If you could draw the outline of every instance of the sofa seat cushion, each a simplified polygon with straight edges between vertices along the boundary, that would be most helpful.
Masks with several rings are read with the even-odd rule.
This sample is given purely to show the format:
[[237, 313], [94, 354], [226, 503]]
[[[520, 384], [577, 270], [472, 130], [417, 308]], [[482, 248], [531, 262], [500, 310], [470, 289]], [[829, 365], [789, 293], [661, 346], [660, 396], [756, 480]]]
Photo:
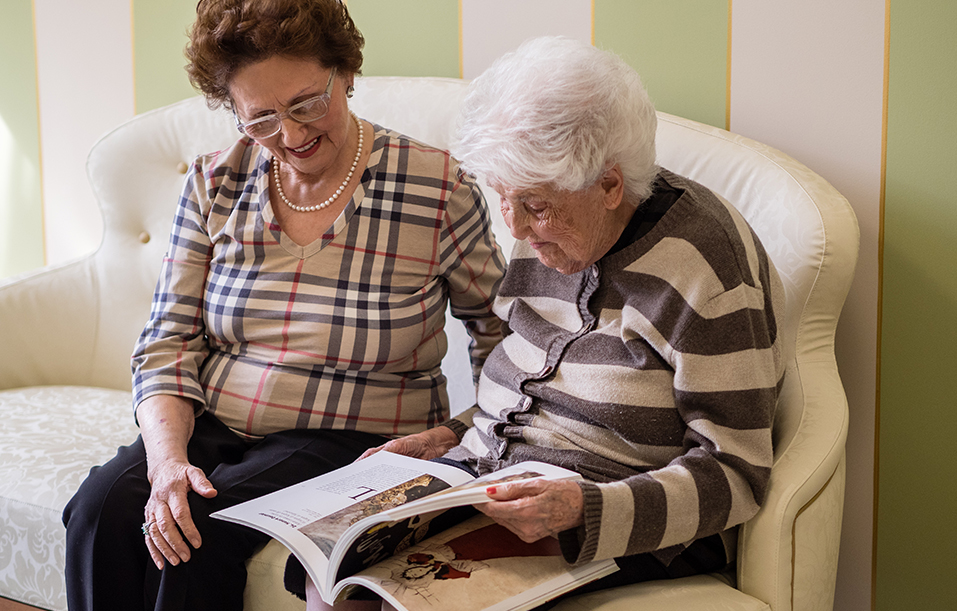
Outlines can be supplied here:
[[23, 388], [0, 392], [0, 586], [5, 596], [48, 609], [63, 610], [67, 608], [63, 576], [65, 541], [65, 530], [60, 519], [63, 508], [88, 474], [91, 466], [102, 464], [112, 458], [120, 445], [127, 445], [136, 439], [138, 430], [133, 420], [130, 393], [117, 390], [72, 386], [44, 386]]
[[653, 581], [589, 593], [568, 599], [556, 606], [553, 611], [639, 611], [643, 610], [666, 611], [771, 611], [768, 604], [735, 589], [718, 577], [710, 575], [700, 575], [669, 581]]
[[244, 609], [267, 609], [271, 611], [305, 611], [305, 602], [288, 592], [285, 588], [283, 578], [286, 562], [290, 552], [285, 546], [275, 540], [271, 540], [247, 562], [247, 583], [244, 593]]
[[[0, 391], [0, 589], [10, 598], [55, 611], [67, 610], [63, 575], [65, 543], [61, 512], [92, 467], [112, 459], [118, 447], [133, 442], [139, 432], [132, 417], [130, 392], [116, 390], [74, 386], [46, 386]], [[588, 594], [564, 601], [556, 611], [598, 610], [621, 611], [650, 608], [659, 611], [683, 610], [691, 608], [754, 611], [770, 609], [765, 603], [739, 592], [713, 576], [700, 576], [669, 582], [652, 582]], [[303, 603], [283, 590], [282, 573], [288, 551], [274, 540], [248, 562], [249, 580], [245, 594], [247, 607], [294, 611], [305, 608]]]

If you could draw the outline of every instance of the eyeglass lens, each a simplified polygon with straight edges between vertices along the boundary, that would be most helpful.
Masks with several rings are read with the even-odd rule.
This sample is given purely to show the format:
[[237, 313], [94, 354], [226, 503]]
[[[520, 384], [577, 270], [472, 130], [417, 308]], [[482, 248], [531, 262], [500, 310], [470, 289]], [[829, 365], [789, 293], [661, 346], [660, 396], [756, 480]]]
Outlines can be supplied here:
[[327, 114], [328, 110], [327, 97], [323, 94], [300, 103], [279, 114], [274, 114], [244, 125], [244, 132], [253, 137], [266, 137], [276, 134], [281, 128], [281, 117], [287, 116], [300, 123], [312, 122], [321, 118]]
[[278, 133], [281, 129], [281, 122], [283, 117], [289, 117], [300, 123], [306, 123], [318, 120], [327, 114], [329, 107], [329, 101], [337, 69], [332, 68], [324, 93], [294, 105], [284, 112], [272, 114], [244, 124], [239, 124], [240, 131], [254, 138], [268, 138]]

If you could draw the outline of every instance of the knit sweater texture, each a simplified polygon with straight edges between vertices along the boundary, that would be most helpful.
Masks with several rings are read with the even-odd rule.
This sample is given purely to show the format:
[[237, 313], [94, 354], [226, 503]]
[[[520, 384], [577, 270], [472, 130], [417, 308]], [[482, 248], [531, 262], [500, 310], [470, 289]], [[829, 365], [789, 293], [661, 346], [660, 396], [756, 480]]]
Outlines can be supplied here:
[[560, 534], [564, 555], [572, 563], [651, 552], [666, 564], [694, 540], [721, 532], [732, 552], [736, 527], [756, 514], [765, 496], [772, 462], [772, 419], [785, 368], [778, 333], [783, 307], [783, 287], [764, 249], [742, 216], [730, 205], [699, 184], [662, 169], [660, 178], [681, 195], [647, 234], [580, 272], [566, 276], [541, 264], [525, 241], [517, 243], [495, 303], [495, 311], [507, 324], [509, 334], [491, 353], [482, 371], [472, 426], [448, 456], [472, 464], [481, 474], [528, 459], [567, 466], [583, 475], [584, 526]]

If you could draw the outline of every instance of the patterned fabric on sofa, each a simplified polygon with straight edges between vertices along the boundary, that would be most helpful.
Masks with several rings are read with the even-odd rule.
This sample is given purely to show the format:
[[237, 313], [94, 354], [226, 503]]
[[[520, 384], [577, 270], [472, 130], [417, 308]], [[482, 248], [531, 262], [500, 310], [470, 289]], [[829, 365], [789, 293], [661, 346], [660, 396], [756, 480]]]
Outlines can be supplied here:
[[[131, 416], [130, 394], [124, 391], [85, 387], [40, 386], [0, 392], [0, 586], [4, 595], [44, 608], [63, 610], [67, 608], [63, 577], [64, 549], [64, 530], [61, 520], [62, 510], [93, 465], [103, 463], [114, 455], [117, 447], [133, 442], [138, 433]], [[127, 416], [103, 418], [102, 414], [110, 412]]]

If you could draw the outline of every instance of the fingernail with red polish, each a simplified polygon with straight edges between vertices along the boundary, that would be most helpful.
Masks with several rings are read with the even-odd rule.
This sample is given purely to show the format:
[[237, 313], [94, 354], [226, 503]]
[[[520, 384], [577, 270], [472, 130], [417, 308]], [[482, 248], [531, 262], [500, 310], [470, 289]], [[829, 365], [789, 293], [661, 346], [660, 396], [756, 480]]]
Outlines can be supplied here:
[[496, 493], [497, 489], [497, 488], [493, 486], [486, 488], [486, 492], [488, 495], [492, 495]]

